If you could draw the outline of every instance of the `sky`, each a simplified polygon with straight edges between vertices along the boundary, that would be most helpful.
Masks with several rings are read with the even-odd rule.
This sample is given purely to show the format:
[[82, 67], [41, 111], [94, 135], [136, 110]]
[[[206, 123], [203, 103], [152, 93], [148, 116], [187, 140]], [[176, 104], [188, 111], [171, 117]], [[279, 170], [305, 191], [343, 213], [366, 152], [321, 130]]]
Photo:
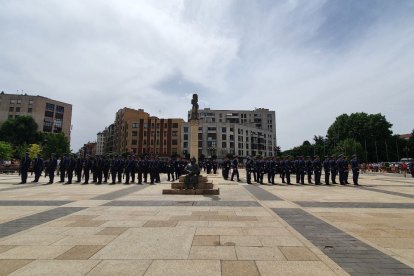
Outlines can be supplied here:
[[114, 121], [116, 111], [124, 107], [141, 108], [153, 115], [164, 118], [187, 118], [187, 112], [191, 107], [190, 101], [192, 93], [198, 93], [200, 108], [223, 109], [241, 109], [268, 108], [276, 111], [277, 143], [284, 151], [318, 135], [325, 135], [328, 128], [340, 114], [356, 112], [381, 113], [392, 123], [394, 133], [409, 133], [414, 127], [414, 0], [219, 0], [168, 0], [164, 1], [124, 0], [38, 0], [0, 0], [0, 92], [38, 95], [73, 104], [71, 147], [75, 152], [86, 142], [96, 140], [96, 134]]

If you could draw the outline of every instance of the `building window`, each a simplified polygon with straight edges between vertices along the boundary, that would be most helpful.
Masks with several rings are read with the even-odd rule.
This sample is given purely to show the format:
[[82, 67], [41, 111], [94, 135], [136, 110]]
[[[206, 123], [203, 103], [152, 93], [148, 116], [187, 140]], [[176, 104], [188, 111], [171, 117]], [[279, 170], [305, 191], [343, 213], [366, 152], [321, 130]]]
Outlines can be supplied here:
[[28, 113], [32, 113], [32, 108], [30, 106], [28, 109]]
[[202, 141], [198, 141], [198, 147], [201, 148], [202, 146]]
[[145, 129], [148, 128], [148, 124], [146, 123], [144, 123], [144, 127]]
[[172, 139], [172, 145], [178, 145], [178, 141], [174, 139], [173, 141]]
[[188, 148], [188, 142], [183, 142], [183, 146], [184, 148]]
[[53, 122], [49, 121], [44, 121], [43, 131], [46, 132], [52, 132], [52, 130]]
[[184, 134], [184, 140], [188, 140], [188, 134]]
[[183, 129], [184, 133], [188, 133], [188, 127], [184, 127]]
[[224, 134], [222, 134], [222, 140], [226, 140], [227, 138], [228, 137]]
[[226, 142], [222, 142], [222, 148], [226, 148], [227, 146]]
[[139, 123], [132, 123], [132, 128], [139, 128]]
[[137, 140], [133, 139], [135, 140], [132, 140], [132, 145], [137, 145]]
[[163, 144], [166, 145], [167, 144], [167, 140], [163, 140]]
[[173, 123], [172, 126], [172, 128], [178, 128], [178, 123]]
[[21, 99], [18, 99], [17, 102], [17, 104], [21, 104]]
[[226, 129], [227, 131], [226, 127], [222, 127], [222, 133], [226, 133]]
[[10, 102], [10, 104], [15, 104], [16, 102], [16, 100], [15, 99], [11, 99]]
[[9, 112], [14, 112], [14, 107], [9, 107]]
[[173, 137], [177, 137], [178, 136], [178, 132], [176, 131], [172, 131], [172, 135]]
[[136, 131], [132, 131], [132, 136], [137, 136], [138, 134], [138, 132]]
[[46, 103], [46, 110], [48, 110], [53, 112], [55, 108], [55, 105], [54, 104]]
[[59, 119], [63, 119], [63, 113], [55, 113], [55, 118]]
[[48, 117], [53, 118], [54, 113], [55, 112], [46, 110], [45, 113], [45, 117]]
[[8, 119], [12, 119], [13, 117], [13, 115], [8, 115]]
[[33, 100], [29, 100], [29, 105], [32, 105], [33, 104]]
[[56, 112], [59, 113], [64, 113], [64, 107], [60, 106], [56, 106]]

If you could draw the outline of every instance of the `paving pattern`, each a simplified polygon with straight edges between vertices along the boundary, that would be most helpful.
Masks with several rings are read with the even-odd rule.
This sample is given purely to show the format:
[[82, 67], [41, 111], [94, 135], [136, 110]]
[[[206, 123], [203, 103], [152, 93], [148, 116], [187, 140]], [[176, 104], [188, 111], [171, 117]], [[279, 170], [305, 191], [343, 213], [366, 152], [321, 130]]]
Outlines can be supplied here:
[[402, 263], [348, 234], [312, 215], [301, 209], [295, 208], [285, 208], [283, 209], [271, 209], [278, 215], [287, 222], [301, 234], [310, 241], [351, 275], [389, 275], [393, 274], [406, 275], [414, 275], [414, 269]]
[[297, 185], [246, 185], [244, 171], [240, 169], [242, 183], [226, 181], [218, 175], [210, 175], [209, 179], [220, 188], [220, 196], [184, 195], [162, 195], [162, 190], [171, 184], [164, 179], [158, 185], [87, 185], [35, 184], [15, 185], [19, 180], [18, 175], [1, 175], [0, 183], [0, 275], [243, 275], [412, 275], [414, 266], [414, 179], [375, 174], [361, 175], [361, 187], [335, 185], [331, 186]]

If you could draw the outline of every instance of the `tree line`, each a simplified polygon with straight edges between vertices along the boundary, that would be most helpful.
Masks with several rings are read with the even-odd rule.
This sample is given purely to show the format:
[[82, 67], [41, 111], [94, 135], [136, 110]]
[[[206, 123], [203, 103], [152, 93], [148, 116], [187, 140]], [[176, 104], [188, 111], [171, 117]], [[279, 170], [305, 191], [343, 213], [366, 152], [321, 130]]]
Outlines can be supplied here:
[[414, 156], [414, 129], [413, 129], [409, 140], [402, 139], [399, 135], [393, 134], [391, 129], [392, 125], [382, 114], [368, 114], [360, 111], [359, 113], [345, 114], [338, 116], [328, 129], [325, 136], [318, 135], [314, 135], [312, 142], [306, 140], [301, 145], [289, 150], [284, 151], [282, 155], [301, 156], [313, 156], [317, 155], [322, 156], [344, 154], [349, 157], [355, 153], [360, 160], [367, 162], [394, 162], [399, 161], [403, 158]]
[[62, 133], [45, 133], [38, 131], [38, 126], [32, 117], [28, 116], [17, 116], [19, 117], [9, 119], [2, 124], [0, 128], [0, 160], [20, 159], [27, 152], [29, 152], [30, 157], [33, 158], [39, 154], [44, 158], [49, 158], [52, 153], [56, 153], [58, 157], [64, 154], [70, 153], [70, 144], [66, 136]]

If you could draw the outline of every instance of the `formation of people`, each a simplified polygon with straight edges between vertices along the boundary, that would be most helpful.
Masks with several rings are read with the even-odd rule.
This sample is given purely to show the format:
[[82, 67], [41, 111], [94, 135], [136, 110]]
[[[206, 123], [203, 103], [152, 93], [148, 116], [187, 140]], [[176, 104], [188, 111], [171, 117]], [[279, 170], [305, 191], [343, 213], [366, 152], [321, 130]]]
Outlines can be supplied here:
[[[182, 175], [187, 174], [185, 168], [190, 161], [179, 157], [175, 158], [161, 158], [154, 156], [147, 156], [143, 157], [132, 155], [125, 157], [119, 155], [111, 156], [93, 156], [65, 155], [58, 160], [55, 154], [45, 161], [39, 155], [31, 161], [28, 152], [20, 163], [21, 184], [26, 183], [29, 171], [34, 172], [34, 183], [38, 183], [43, 171], [49, 179], [48, 184], [54, 183], [55, 174], [59, 175], [59, 183], [67, 184], [78, 183], [87, 184], [92, 183], [99, 184], [106, 183], [113, 184], [122, 183], [126, 184], [135, 183], [139, 184], [148, 183], [152, 184], [160, 183], [160, 174], [167, 174], [167, 181], [175, 181]], [[345, 185], [349, 184], [349, 175], [352, 170], [352, 180], [354, 185], [359, 185], [358, 181], [360, 168], [359, 162], [355, 154], [350, 161], [344, 154], [337, 156], [326, 156], [323, 161], [317, 155], [313, 158], [301, 156], [294, 158], [290, 156], [269, 158], [265, 159], [258, 157], [253, 158], [249, 157], [242, 163], [238, 157], [231, 160], [227, 157], [219, 162], [215, 159], [206, 159], [198, 163], [199, 168], [209, 174], [217, 174], [221, 168], [223, 179], [232, 181], [236, 180], [240, 182], [239, 167], [244, 166], [246, 170], [246, 177], [247, 183], [251, 184], [252, 180], [257, 183], [262, 184], [266, 181], [270, 184], [276, 184], [278, 174], [282, 183], [291, 184], [305, 184], [305, 179], [308, 184], [322, 185], [322, 170], [324, 174], [324, 184], [328, 185], [335, 184]], [[409, 165], [414, 176], [414, 164]]]
[[[275, 176], [279, 175], [283, 183], [292, 184], [292, 178], [298, 184], [305, 184], [305, 177], [308, 184], [321, 185], [322, 169], [324, 172], [326, 185], [337, 184], [337, 176], [340, 185], [345, 185], [349, 184], [348, 180], [349, 176], [349, 168], [351, 168], [352, 174], [353, 184], [358, 186], [359, 170], [359, 163], [355, 154], [350, 161], [343, 155], [339, 155], [338, 158], [325, 156], [323, 162], [318, 155], [313, 159], [309, 157], [299, 156], [295, 159], [289, 156], [281, 158], [277, 157], [265, 160], [260, 158], [248, 158], [246, 162], [246, 173], [247, 183], [251, 184], [253, 174], [254, 182], [262, 184], [266, 175], [268, 184], [275, 184]], [[229, 164], [233, 165], [234, 161]], [[226, 175], [222, 176], [227, 179]], [[236, 175], [239, 175], [237, 170]]]
[[59, 183], [68, 184], [76, 183], [87, 184], [91, 183], [100, 184], [105, 183], [114, 184], [121, 183], [126, 184], [135, 183], [140, 184], [147, 183], [151, 184], [160, 183], [160, 174], [165, 173], [168, 177], [167, 181], [174, 181], [185, 173], [185, 167], [189, 162], [180, 158], [174, 159], [163, 159], [147, 156], [142, 158], [134, 155], [130, 155], [126, 157], [115, 155], [114, 157], [100, 156], [89, 156], [83, 157], [72, 154], [70, 155], [65, 155], [58, 161], [54, 153], [46, 162], [39, 155], [33, 160], [31, 160], [28, 153], [21, 161], [20, 169], [21, 179], [21, 184], [26, 183], [30, 167], [35, 175], [33, 183], [38, 183], [43, 171], [49, 179], [48, 184], [54, 183], [54, 179], [56, 172], [59, 177]]

